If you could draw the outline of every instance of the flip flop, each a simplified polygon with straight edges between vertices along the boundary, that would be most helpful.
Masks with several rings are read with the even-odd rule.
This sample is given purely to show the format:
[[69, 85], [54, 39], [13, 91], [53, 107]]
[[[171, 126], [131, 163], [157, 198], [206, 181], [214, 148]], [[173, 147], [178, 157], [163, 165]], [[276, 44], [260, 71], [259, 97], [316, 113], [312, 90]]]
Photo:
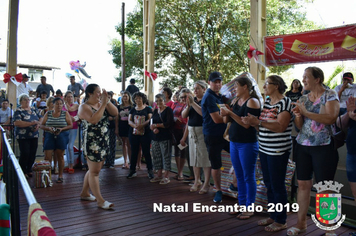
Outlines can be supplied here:
[[287, 223], [280, 226], [277, 226], [275, 222], [265, 227], [265, 231], [270, 232], [277, 232], [283, 230], [287, 228]]
[[292, 227], [287, 230], [287, 235], [289, 236], [296, 235], [306, 232], [306, 229], [308, 228], [300, 229], [296, 227]]
[[63, 178], [58, 178], [56, 182], [57, 183], [63, 183]]
[[100, 208], [104, 209], [105, 210], [109, 210], [114, 208], [111, 208], [115, 205], [114, 204], [107, 201], [106, 200], [102, 206], [97, 206]]
[[89, 197], [81, 197], [81, 200], [86, 201], [96, 201], [95, 195], [94, 197], [91, 193]]

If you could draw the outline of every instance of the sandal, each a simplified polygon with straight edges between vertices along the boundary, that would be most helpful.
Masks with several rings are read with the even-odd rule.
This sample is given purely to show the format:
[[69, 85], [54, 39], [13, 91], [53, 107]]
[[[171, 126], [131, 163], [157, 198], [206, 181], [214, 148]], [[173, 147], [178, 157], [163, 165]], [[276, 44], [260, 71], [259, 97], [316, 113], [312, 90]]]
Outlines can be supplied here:
[[265, 231], [270, 232], [277, 232], [283, 230], [287, 228], [287, 223], [284, 224], [279, 226], [276, 224], [279, 224], [275, 222], [265, 227]]
[[170, 179], [168, 178], [163, 178], [160, 182], [159, 184], [165, 185], [166, 184], [170, 183]]
[[210, 184], [207, 188], [201, 188], [199, 192], [199, 194], [207, 194], [210, 188]]
[[69, 174], [73, 174], [74, 173], [74, 169], [73, 168], [69, 168], [68, 171]]
[[105, 209], [103, 210], [108, 210], [113, 209], [111, 208], [115, 205], [114, 204], [107, 201], [106, 200], [102, 206], [97, 206], [100, 208]]
[[160, 182], [162, 179], [162, 177], [159, 177], [157, 176], [150, 180], [151, 183]]
[[55, 167], [54, 173], [57, 174], [59, 173], [59, 168], [57, 167]]
[[63, 183], [63, 178], [58, 178], [56, 182], [57, 183]]
[[271, 224], [275, 221], [274, 220], [270, 218], [268, 218], [258, 221], [258, 225], [261, 226], [266, 226]]
[[81, 200], [86, 201], [96, 201], [95, 195], [94, 197], [91, 193], [89, 197], [81, 197]]
[[[255, 215], [252, 213], [243, 213], [239, 214], [236, 218], [241, 220], [245, 220], [249, 219], [253, 216]], [[250, 214], [252, 215], [249, 215]]]
[[199, 188], [202, 184], [202, 182], [200, 181], [197, 183], [197, 185], [192, 184], [194, 185], [190, 188], [190, 192], [194, 192], [198, 191], [198, 186]]
[[292, 227], [287, 230], [287, 235], [289, 236], [296, 235], [306, 232], [306, 229], [308, 228], [300, 229], [296, 227]]
[[178, 176], [177, 179], [179, 181], [183, 181], [184, 180], [184, 176]]

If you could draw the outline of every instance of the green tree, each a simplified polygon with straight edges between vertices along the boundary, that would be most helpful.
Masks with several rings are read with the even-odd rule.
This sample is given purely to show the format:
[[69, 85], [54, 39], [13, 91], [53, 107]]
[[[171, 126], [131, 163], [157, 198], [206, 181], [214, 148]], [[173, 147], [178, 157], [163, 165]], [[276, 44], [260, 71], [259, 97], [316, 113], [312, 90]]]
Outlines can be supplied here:
[[[159, 76], [167, 79], [162, 83], [166, 83], [171, 87], [176, 87], [180, 84], [186, 84], [190, 78], [194, 81], [202, 79], [206, 81], [211, 71], [219, 71], [223, 74], [224, 80], [230, 80], [241, 72], [249, 70], [250, 62], [247, 57], [250, 41], [250, 0], [179, 0], [166, 0], [164, 1], [156, 1], [155, 69]], [[306, 14], [302, 5], [304, 1], [292, 0], [288, 1], [268, 0], [267, 5], [267, 35], [279, 35], [305, 31], [318, 28], [311, 22], [306, 20]], [[143, 48], [142, 28], [143, 10], [141, 1], [141, 9], [129, 14], [127, 18], [126, 33], [131, 40], [128, 44], [135, 42], [137, 47]], [[132, 73], [142, 72], [143, 63], [134, 57], [130, 57], [129, 46], [126, 50], [126, 69]], [[118, 45], [113, 43], [111, 52], [114, 57], [114, 62], [120, 67], [121, 54]], [[272, 73], [281, 73], [292, 66], [270, 67]], [[117, 27], [119, 34], [121, 31], [121, 24]], [[142, 52], [139, 56], [143, 56]]]

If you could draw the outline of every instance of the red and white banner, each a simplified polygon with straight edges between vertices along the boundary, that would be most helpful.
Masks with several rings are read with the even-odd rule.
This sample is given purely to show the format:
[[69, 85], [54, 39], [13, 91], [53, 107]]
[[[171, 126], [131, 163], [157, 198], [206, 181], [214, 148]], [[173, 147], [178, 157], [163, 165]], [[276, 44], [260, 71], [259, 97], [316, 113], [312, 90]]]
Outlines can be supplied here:
[[343, 60], [356, 60], [356, 24], [339, 27], [326, 29], [293, 34], [267, 37], [264, 37], [265, 47], [265, 64], [268, 66], [275, 66], [295, 64], [326, 61]]

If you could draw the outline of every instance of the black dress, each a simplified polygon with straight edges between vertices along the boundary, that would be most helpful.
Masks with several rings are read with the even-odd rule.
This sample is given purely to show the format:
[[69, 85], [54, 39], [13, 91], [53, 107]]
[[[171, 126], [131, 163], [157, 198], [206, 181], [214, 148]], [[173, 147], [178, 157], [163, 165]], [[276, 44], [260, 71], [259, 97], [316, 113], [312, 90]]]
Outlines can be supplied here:
[[129, 128], [128, 119], [129, 114], [132, 107], [131, 105], [124, 107], [118, 106], [119, 114], [119, 136], [122, 137], [128, 137]]

